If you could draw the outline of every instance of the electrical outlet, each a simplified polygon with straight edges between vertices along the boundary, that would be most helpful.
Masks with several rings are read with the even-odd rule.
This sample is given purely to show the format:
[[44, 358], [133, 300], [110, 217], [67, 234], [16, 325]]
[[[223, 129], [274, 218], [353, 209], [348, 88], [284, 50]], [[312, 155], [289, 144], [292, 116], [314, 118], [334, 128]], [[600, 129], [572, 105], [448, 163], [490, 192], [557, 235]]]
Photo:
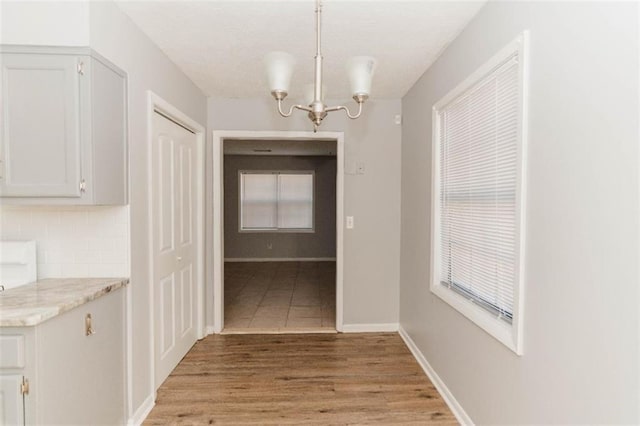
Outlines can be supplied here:
[[346, 219], [346, 228], [349, 229], [353, 229], [354, 227], [354, 217], [352, 216], [347, 216]]
[[363, 162], [357, 162], [356, 165], [356, 174], [361, 175], [365, 174], [365, 163]]
[[267, 249], [270, 250], [273, 248], [272, 244], [273, 243], [269, 242], [267, 244]]

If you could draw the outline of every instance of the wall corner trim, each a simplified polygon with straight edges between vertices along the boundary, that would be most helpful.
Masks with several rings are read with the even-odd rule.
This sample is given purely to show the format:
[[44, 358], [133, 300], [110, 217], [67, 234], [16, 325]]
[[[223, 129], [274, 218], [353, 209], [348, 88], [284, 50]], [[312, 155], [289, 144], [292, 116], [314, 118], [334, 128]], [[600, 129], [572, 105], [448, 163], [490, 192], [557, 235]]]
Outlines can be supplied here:
[[374, 324], [344, 324], [341, 331], [345, 333], [356, 333], [379, 332], [398, 332], [399, 328], [399, 323], [376, 323]]
[[469, 426], [473, 426], [474, 424], [470, 416], [465, 411], [460, 403], [456, 399], [443, 381], [431, 366], [420, 350], [404, 328], [400, 324], [398, 331], [401, 337], [417, 361], [436, 388], [461, 425]]
[[147, 417], [155, 405], [155, 394], [151, 393], [137, 409], [127, 423], [128, 426], [137, 426], [141, 425]]

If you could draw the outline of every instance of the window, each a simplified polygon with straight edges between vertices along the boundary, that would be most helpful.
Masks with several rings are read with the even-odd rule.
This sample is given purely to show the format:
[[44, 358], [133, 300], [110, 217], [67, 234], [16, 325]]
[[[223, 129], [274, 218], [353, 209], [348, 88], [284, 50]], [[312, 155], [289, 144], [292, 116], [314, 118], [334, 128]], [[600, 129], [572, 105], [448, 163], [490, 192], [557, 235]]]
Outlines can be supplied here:
[[524, 127], [524, 46], [526, 34], [523, 34], [435, 105], [433, 115], [434, 137], [433, 141], [434, 193], [431, 291], [517, 353], [521, 353], [521, 315], [523, 239], [523, 189], [525, 137]]
[[313, 232], [314, 188], [314, 171], [289, 172], [279, 171], [256, 172], [240, 171], [240, 231], [284, 231]]

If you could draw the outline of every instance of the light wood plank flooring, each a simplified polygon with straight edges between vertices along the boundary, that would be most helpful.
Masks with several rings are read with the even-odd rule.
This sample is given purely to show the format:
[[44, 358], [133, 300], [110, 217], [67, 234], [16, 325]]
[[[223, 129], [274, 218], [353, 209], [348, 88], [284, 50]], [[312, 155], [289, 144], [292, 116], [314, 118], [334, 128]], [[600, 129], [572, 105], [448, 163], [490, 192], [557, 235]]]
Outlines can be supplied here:
[[277, 332], [324, 331], [335, 332], [336, 300], [335, 273], [335, 262], [226, 262], [225, 267], [225, 280], [224, 284], [225, 300], [224, 333], [244, 332]]
[[182, 424], [186, 425], [207, 424], [299, 425], [392, 424], [457, 424], [454, 417], [434, 387], [425, 375], [397, 333], [368, 333], [362, 334], [212, 335], [197, 343], [159, 389], [156, 404], [145, 422], [146, 425]]

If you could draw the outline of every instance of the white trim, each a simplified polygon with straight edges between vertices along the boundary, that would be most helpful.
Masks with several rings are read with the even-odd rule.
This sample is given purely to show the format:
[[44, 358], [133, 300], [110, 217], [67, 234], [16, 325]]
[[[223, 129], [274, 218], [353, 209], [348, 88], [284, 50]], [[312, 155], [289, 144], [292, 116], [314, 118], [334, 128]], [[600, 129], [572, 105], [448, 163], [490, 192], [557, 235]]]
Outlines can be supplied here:
[[133, 295], [131, 282], [126, 286], [125, 293], [125, 305], [126, 343], [126, 385], [127, 393], [126, 397], [127, 409], [127, 417], [131, 418], [133, 415], [133, 337]]
[[347, 333], [359, 333], [382, 332], [397, 332], [399, 329], [399, 323], [376, 323], [374, 324], [344, 324], [342, 328], [342, 332]]
[[[342, 332], [343, 324], [343, 302], [344, 262], [343, 258], [344, 248], [344, 132], [338, 132], [276, 131], [212, 131], [212, 145], [213, 165], [212, 174], [213, 200], [213, 229], [207, 231], [213, 234], [213, 252], [214, 256], [213, 275], [214, 319], [213, 329], [215, 333], [220, 333], [224, 325], [224, 303], [223, 294], [224, 260], [223, 195], [224, 188], [223, 163], [224, 156], [223, 145], [225, 139], [283, 140], [311, 141], [316, 140], [335, 140], [337, 145], [336, 206], [336, 330]], [[220, 232], [213, 232], [214, 228]]]
[[239, 328], [225, 329], [219, 334], [224, 335], [236, 335], [259, 334], [282, 334], [280, 335], [289, 334], [335, 334], [339, 333], [333, 328], [311, 327], [304, 327], [299, 329], [293, 328]]
[[[502, 49], [441, 99], [432, 108], [432, 174], [431, 178], [433, 199], [431, 205], [431, 224], [430, 291], [518, 355], [523, 355], [523, 340], [522, 336], [523, 326], [524, 290], [525, 228], [526, 196], [525, 190], [526, 168], [528, 81], [528, 30], [524, 32]], [[480, 81], [497, 66], [511, 56], [514, 52], [518, 52], [520, 77], [519, 81], [520, 89], [519, 104], [521, 121], [519, 126], [518, 163], [516, 191], [516, 220], [518, 227], [516, 246], [516, 284], [514, 288], [514, 300], [512, 324], [508, 324], [459, 294], [440, 285], [440, 219], [440, 203], [438, 195], [440, 191], [440, 153], [439, 140], [440, 128], [439, 111], [475, 84]]]
[[241, 262], [298, 262], [317, 261], [315, 262], [324, 261], [336, 261], [336, 257], [307, 257], [305, 258], [225, 258], [224, 262], [234, 263]]
[[[204, 234], [205, 230], [204, 215], [204, 170], [205, 166], [204, 159], [205, 127], [201, 125], [152, 91], [148, 90], [147, 95], [147, 183], [149, 190], [147, 194], [147, 205], [149, 213], [153, 211], [153, 201], [151, 188], [153, 184], [153, 163], [152, 154], [153, 134], [153, 119], [155, 111], [159, 111], [164, 115], [195, 134], [197, 147], [196, 156], [197, 161], [196, 180], [196, 243], [197, 281], [196, 302], [197, 308], [196, 339], [204, 338], [205, 319], [204, 292]], [[153, 220], [148, 220], [148, 231], [149, 280], [150, 308], [150, 321], [151, 329], [149, 334], [152, 355], [149, 363], [150, 373], [151, 390], [154, 394], [156, 390], [155, 375], [155, 314], [153, 305], [154, 295], [153, 280], [154, 274], [153, 241]]]
[[212, 326], [206, 326], [205, 329], [205, 334], [206, 336], [210, 335], [215, 334], [214, 327]]
[[344, 217], [344, 177], [345, 173], [344, 136], [344, 132], [325, 132], [336, 137], [337, 151], [336, 200], [336, 329], [339, 333], [343, 331], [344, 305]]
[[[637, 418], [640, 418], [640, 392], [638, 392], [636, 400], [637, 400]], [[637, 327], [637, 336], [636, 347], [640, 347], [640, 327]], [[637, 34], [637, 41], [638, 50], [636, 54], [640, 55], [640, 30]], [[638, 196], [640, 196], [640, 174], [637, 174], [637, 180]], [[638, 150], [636, 160], [638, 169], [640, 169], [640, 150]], [[640, 134], [640, 110], [638, 113], [637, 121], [638, 125], [637, 134]], [[640, 23], [640, 6], [637, 9], [637, 22]], [[640, 306], [640, 292], [637, 292], [637, 306]], [[639, 242], [640, 240], [640, 227], [638, 227], [636, 237]], [[640, 249], [636, 255], [638, 264], [640, 264]], [[635, 383], [640, 383], [640, 371], [638, 371], [637, 376], [637, 382]], [[639, 85], [637, 96], [640, 102], [640, 87]], [[637, 76], [640, 78], [640, 71]], [[635, 208], [638, 208], [637, 204]]]
[[442, 397], [460, 424], [472, 426], [474, 424], [472, 420], [442, 380], [431, 366], [420, 350], [401, 325], [399, 328], [399, 334], [416, 360]]
[[128, 419], [127, 424], [129, 426], [138, 426], [142, 424], [149, 414], [155, 405], [155, 393], [150, 394], [138, 408], [132, 416]]

